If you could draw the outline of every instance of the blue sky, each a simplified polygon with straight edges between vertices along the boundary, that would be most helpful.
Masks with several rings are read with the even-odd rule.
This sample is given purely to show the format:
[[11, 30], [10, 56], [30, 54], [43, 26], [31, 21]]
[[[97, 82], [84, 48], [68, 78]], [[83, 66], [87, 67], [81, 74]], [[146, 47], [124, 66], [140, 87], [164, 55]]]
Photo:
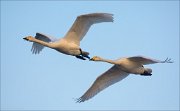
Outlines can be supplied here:
[[[1, 1], [1, 109], [4, 110], [60, 110], [101, 110], [105, 109], [118, 110], [179, 110], [179, 1], [88, 1], [86, 2], [80, 1], [9, 1]], [[46, 48], [38, 55], [33, 55], [30, 51], [32, 44], [22, 39], [24, 37], [30, 35], [35, 36], [36, 31], [56, 37], [63, 37], [69, 29], [78, 15], [95, 12], [104, 12], [114, 14], [114, 23], [105, 23], [93, 25], [81, 43], [82, 49], [90, 52], [91, 57], [96, 55], [110, 59], [115, 59], [126, 56], [142, 55], [156, 59], [163, 60], [169, 57], [175, 62], [172, 64], [156, 64], [145, 66], [152, 68], [153, 72], [151, 77], [147, 77], [134, 75], [130, 75], [122, 81], [106, 89], [91, 99], [83, 103], [75, 103], [74, 98], [80, 97], [90, 86], [99, 75], [111, 67], [111, 64], [95, 62], [84, 61], [59, 53], [54, 50]]]

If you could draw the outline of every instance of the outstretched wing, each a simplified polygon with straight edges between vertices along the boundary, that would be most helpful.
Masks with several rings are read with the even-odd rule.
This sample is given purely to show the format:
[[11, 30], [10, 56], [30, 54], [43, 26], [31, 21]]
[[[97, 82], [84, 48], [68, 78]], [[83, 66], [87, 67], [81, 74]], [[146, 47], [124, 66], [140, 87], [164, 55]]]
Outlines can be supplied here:
[[129, 57], [128, 59], [135, 62], [139, 62], [144, 65], [158, 63], [172, 63], [171, 59], [167, 58], [166, 60], [162, 61], [158, 60], [145, 57], [141, 56], [135, 56], [133, 57]]
[[[36, 33], [36, 34], [35, 38], [42, 41], [48, 42], [52, 42], [57, 41], [57, 39], [43, 34], [41, 33]], [[45, 47], [44, 46], [35, 42], [34, 42], [32, 46], [31, 50], [33, 54], [38, 54], [41, 52], [39, 51], [43, 51], [41, 50]]]
[[91, 14], [81, 15], [77, 17], [74, 23], [70, 29], [67, 33], [65, 37], [64, 38], [70, 41], [72, 41], [77, 44], [79, 45], [79, 43], [83, 38], [88, 31], [91, 25], [98, 23], [105, 22], [113, 22], [113, 14], [105, 13], [93, 13]]
[[115, 64], [114, 66], [104, 73], [98, 77], [92, 85], [85, 93], [85, 94], [78, 99], [77, 98], [77, 102], [83, 102], [93, 97], [101, 91], [106, 88], [110, 86], [111, 85], [112, 85], [128, 76], [129, 74], [120, 70]]

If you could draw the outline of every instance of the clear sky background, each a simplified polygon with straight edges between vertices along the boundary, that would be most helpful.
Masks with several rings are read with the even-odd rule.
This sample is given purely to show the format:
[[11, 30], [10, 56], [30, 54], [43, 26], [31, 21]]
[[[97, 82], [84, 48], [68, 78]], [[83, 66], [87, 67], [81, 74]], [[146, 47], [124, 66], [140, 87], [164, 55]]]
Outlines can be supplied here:
[[[90, 1], [86, 2], [80, 1], [21, 1], [1, 1], [1, 109], [6, 110], [10, 109], [17, 110], [66, 110], [103, 110], [107, 109], [118, 110], [179, 110], [179, 1]], [[115, 59], [126, 56], [131, 56], [142, 55], [161, 60], [165, 60], [168, 56], [175, 62], [171, 64], [156, 64], [145, 66], [154, 69], [151, 77], [131, 75], [126, 78], [122, 81], [117, 83], [101, 92], [93, 98], [83, 103], [76, 103], [74, 99], [80, 97], [91, 85], [97, 77], [112, 66], [112, 64], [86, 61], [83, 61], [71, 56], [64, 55], [54, 50], [46, 48], [38, 55], [32, 55], [31, 50], [32, 43], [23, 40], [22, 38], [29, 35], [35, 36], [36, 31], [59, 38], [64, 36], [71, 26], [78, 15], [96, 12], [104, 12], [114, 14], [114, 23], [104, 23], [93, 25], [81, 43], [82, 49], [90, 52], [90, 57], [97, 55], [109, 59]]]

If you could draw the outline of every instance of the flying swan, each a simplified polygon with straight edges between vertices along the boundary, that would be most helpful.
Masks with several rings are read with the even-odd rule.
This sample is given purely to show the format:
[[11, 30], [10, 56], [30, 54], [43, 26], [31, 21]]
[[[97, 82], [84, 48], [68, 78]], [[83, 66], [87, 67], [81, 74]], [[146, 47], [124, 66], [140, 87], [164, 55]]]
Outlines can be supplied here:
[[90, 13], [92, 14], [81, 15], [77, 17], [74, 23], [70, 29], [64, 37], [60, 39], [56, 39], [54, 38], [41, 33], [36, 33], [36, 34], [35, 38], [31, 36], [26, 36], [28, 37], [22, 38], [28, 41], [33, 42], [32, 48], [31, 50], [33, 54], [39, 54], [40, 52], [44, 47], [45, 46], [56, 50], [64, 54], [71, 55], [83, 60], [86, 58], [90, 59], [89, 54], [90, 53], [82, 50], [81, 50], [80, 46], [80, 42], [86, 34], [91, 26], [92, 25], [97, 23], [106, 22], [113, 22], [113, 14], [105, 13]]
[[93, 97], [101, 91], [106, 88], [110, 86], [111, 85], [115, 84], [115, 83], [120, 81], [126, 77], [131, 73], [144, 76], [151, 76], [152, 70], [153, 69], [148, 68], [144, 68], [143, 64], [144, 65], [158, 63], [172, 63], [171, 59], [167, 58], [166, 60], [162, 61], [149, 58], [141, 56], [127, 57], [126, 59], [126, 57], [115, 60], [111, 60], [100, 58], [102, 57], [95, 56], [89, 60], [93, 61], [97, 61], [106, 62], [112, 64], [114, 64], [111, 68], [98, 77], [97, 78], [90, 88], [79, 98], [78, 97], [77, 102], [83, 102]]

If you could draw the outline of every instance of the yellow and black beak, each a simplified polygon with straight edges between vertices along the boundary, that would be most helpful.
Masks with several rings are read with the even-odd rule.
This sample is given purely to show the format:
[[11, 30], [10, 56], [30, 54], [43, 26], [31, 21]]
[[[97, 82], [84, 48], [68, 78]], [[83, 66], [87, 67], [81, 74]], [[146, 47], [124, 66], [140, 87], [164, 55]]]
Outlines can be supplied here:
[[24, 40], [28, 41], [27, 37], [26, 37], [22, 39], [24, 39]]

